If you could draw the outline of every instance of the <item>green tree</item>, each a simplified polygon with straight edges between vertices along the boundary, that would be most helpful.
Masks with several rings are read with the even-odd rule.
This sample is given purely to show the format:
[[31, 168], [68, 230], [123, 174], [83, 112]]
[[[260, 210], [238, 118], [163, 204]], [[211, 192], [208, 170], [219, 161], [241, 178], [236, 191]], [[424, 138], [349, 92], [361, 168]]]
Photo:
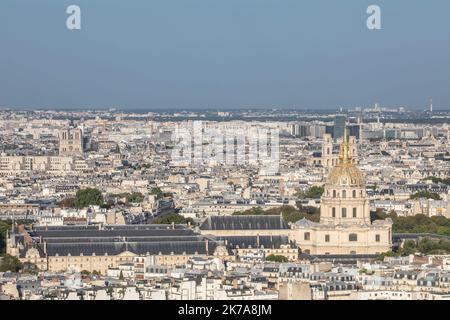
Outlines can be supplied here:
[[10, 221], [0, 221], [0, 256], [5, 252], [6, 242], [6, 237], [9, 229], [10, 231], [12, 222]]
[[410, 198], [411, 199], [419, 199], [421, 198], [438, 200], [442, 200], [442, 199], [439, 195], [439, 194], [427, 191], [420, 191], [416, 193], [411, 195]]
[[144, 199], [144, 197], [142, 193], [138, 192], [133, 192], [127, 196], [127, 202], [132, 203], [142, 203]]
[[283, 262], [288, 262], [288, 258], [284, 256], [280, 255], [276, 255], [272, 254], [266, 257], [266, 261], [274, 262], [285, 263]]
[[444, 178], [444, 179], [433, 176], [431, 176], [424, 179], [422, 180], [430, 180], [434, 183], [437, 184], [441, 184], [450, 185], [450, 178]]
[[154, 187], [153, 189], [152, 187], [150, 194], [153, 194], [157, 196], [157, 199], [159, 199], [163, 198], [164, 195], [162, 191], [159, 187]]
[[324, 192], [324, 188], [323, 187], [313, 186], [305, 192], [298, 192], [296, 196], [302, 199], [310, 199], [308, 198], [314, 199], [318, 199], [322, 196]]
[[77, 191], [74, 203], [77, 208], [84, 208], [92, 205], [96, 205], [100, 206], [104, 203], [103, 196], [100, 190], [93, 188], [88, 188]]
[[92, 275], [90, 274], [92, 273], [87, 270], [83, 270], [79, 273], [81, 273], [81, 275], [88, 276]]
[[17, 257], [7, 254], [5, 255], [4, 255], [0, 265], [0, 272], [5, 272], [7, 271], [16, 272], [20, 271], [23, 267], [23, 265]]
[[439, 235], [450, 236], [450, 220], [443, 216], [439, 216], [429, 217], [421, 214], [413, 216], [403, 217], [399, 217], [393, 212], [388, 214], [380, 212], [370, 214], [372, 218], [383, 219], [387, 218], [391, 218], [393, 222], [393, 233], [427, 233]]
[[186, 218], [176, 213], [171, 213], [173, 214], [168, 214], [160, 217], [153, 220], [152, 223], [157, 224], [173, 224], [171, 223], [178, 224], [185, 224], [189, 223], [194, 226], [194, 220], [191, 218]]
[[297, 204], [298, 208], [292, 206], [286, 205], [279, 207], [269, 209], [264, 211], [261, 207], [255, 207], [251, 209], [244, 211], [238, 211], [233, 213], [233, 215], [278, 215], [282, 214], [283, 217], [286, 222], [291, 222], [293, 223], [305, 218], [312, 221], [317, 222], [320, 220], [320, 211], [318, 208], [307, 206], [302, 206], [301, 204]]
[[400, 253], [405, 256], [407, 255], [414, 254], [416, 251], [416, 244], [414, 240], [406, 240], [404, 243], [402, 248], [401, 249]]

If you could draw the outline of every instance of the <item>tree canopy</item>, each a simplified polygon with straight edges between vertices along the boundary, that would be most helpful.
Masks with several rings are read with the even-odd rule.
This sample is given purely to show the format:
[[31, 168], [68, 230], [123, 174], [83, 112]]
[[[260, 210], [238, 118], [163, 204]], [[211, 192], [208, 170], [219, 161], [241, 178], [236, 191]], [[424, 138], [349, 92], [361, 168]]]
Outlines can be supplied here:
[[324, 193], [324, 189], [323, 187], [313, 186], [305, 192], [303, 192], [301, 191], [296, 194], [297, 196], [298, 197], [302, 199], [309, 199], [307, 198], [315, 199], [319, 199], [322, 195]]
[[7, 254], [3, 256], [3, 257], [0, 264], [0, 272], [5, 272], [7, 271], [16, 272], [20, 271], [23, 267], [23, 265], [17, 257]]
[[173, 224], [171, 223], [180, 224], [185, 224], [189, 223], [194, 224], [194, 220], [191, 218], [186, 218], [176, 213], [172, 213], [160, 217], [153, 220], [152, 223], [157, 224]]
[[164, 195], [162, 191], [159, 187], [154, 187], [153, 189], [152, 187], [150, 194], [153, 194], [157, 196], [157, 199], [159, 199], [163, 198]]
[[424, 179], [425, 180], [430, 180], [434, 183], [437, 184], [441, 184], [450, 185], [450, 178], [439, 178], [437, 177], [431, 176]]
[[1, 256], [4, 252], [6, 245], [6, 239], [7, 231], [11, 229], [11, 222], [9, 221], [0, 221], [0, 254]]
[[439, 194], [427, 191], [420, 191], [416, 193], [411, 195], [410, 198], [411, 199], [419, 199], [421, 198], [438, 200], [442, 200], [442, 199], [439, 195]]
[[87, 206], [96, 205], [101, 206], [104, 202], [103, 196], [100, 190], [93, 188], [88, 188], [80, 190], [77, 191], [74, 203], [75, 207], [80, 208], [89, 207]]
[[276, 255], [272, 254], [266, 257], [266, 261], [277, 262], [281, 263], [288, 262], [288, 258], [284, 256], [280, 255]]
[[318, 222], [320, 219], [320, 210], [314, 207], [306, 206], [302, 206], [299, 204], [297, 204], [297, 208], [287, 205], [279, 207], [269, 209], [264, 211], [261, 207], [255, 207], [251, 209], [244, 211], [238, 211], [232, 214], [235, 215], [278, 215], [282, 214], [285, 221], [293, 223], [305, 218], [314, 222]]
[[416, 242], [415, 240], [406, 240], [401, 248], [395, 252], [391, 251], [384, 253], [380, 255], [380, 259], [384, 259], [387, 255], [389, 257], [396, 256], [407, 256], [411, 254], [419, 253], [427, 255], [434, 254], [450, 254], [450, 240], [446, 239], [440, 239], [438, 240], [425, 237]]
[[438, 216], [428, 217], [421, 214], [413, 216], [403, 217], [398, 217], [396, 213], [392, 212], [388, 214], [383, 212], [379, 212], [375, 213], [372, 213], [372, 219], [380, 219], [391, 218], [393, 222], [393, 233], [427, 233], [439, 235], [450, 236], [450, 220], [443, 216]]

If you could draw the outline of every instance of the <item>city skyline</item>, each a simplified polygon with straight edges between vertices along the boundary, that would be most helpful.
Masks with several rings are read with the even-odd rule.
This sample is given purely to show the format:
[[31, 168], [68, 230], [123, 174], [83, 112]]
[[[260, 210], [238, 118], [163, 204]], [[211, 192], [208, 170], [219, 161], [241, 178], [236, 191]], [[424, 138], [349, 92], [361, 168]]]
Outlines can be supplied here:
[[[199, 0], [185, 2], [171, 1], [135, 1], [132, 7], [117, 1], [61, 1], [57, 4], [47, 0], [32, 3], [22, 1], [3, 1], [0, 5], [0, 35], [3, 58], [0, 62], [0, 105], [15, 108], [102, 108], [118, 106], [125, 109], [215, 109], [266, 108], [331, 109], [343, 106], [385, 105], [418, 108], [426, 107], [432, 97], [436, 109], [450, 107], [450, 95], [446, 86], [450, 81], [450, 44], [446, 40], [450, 24], [446, 16], [450, 3], [437, 0], [425, 2], [395, 1], [348, 1], [344, 4], [327, 1], [285, 1], [283, 6], [276, 1], [230, 1], [226, 2]], [[73, 3], [81, 7], [81, 30], [67, 30], [66, 25], [66, 8]], [[381, 8], [381, 30], [369, 30], [366, 25], [368, 6], [373, 4]], [[23, 10], [24, 4], [33, 10]]]

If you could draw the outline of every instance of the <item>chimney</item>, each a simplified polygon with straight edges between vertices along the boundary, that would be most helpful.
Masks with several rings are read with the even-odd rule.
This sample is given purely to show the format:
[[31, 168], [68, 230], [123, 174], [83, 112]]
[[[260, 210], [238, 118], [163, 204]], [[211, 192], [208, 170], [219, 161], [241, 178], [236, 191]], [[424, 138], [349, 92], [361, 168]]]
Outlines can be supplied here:
[[207, 238], [205, 241], [206, 253], [206, 255], [209, 255], [209, 242]]
[[47, 255], [47, 243], [48, 242], [44, 241], [44, 254]]
[[175, 229], [175, 224], [176, 223], [172, 222], [172, 229]]

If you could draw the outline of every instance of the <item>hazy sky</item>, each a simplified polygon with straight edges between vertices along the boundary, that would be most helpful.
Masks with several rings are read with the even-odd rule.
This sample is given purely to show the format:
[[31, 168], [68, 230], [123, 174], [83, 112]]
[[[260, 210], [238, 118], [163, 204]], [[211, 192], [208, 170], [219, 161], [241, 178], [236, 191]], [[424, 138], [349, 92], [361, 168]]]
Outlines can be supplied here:
[[[450, 0], [169, 0], [0, 0], [0, 106], [39, 108], [109, 107], [134, 108], [204, 108], [275, 107], [326, 108], [342, 106], [371, 105], [376, 102], [387, 105], [426, 106], [431, 96], [436, 106], [450, 107]], [[82, 12], [82, 30], [70, 32], [66, 27], [66, 7], [72, 4], [80, 5]], [[380, 5], [382, 12], [382, 30], [369, 31], [366, 26], [366, 9], [371, 4]]]

